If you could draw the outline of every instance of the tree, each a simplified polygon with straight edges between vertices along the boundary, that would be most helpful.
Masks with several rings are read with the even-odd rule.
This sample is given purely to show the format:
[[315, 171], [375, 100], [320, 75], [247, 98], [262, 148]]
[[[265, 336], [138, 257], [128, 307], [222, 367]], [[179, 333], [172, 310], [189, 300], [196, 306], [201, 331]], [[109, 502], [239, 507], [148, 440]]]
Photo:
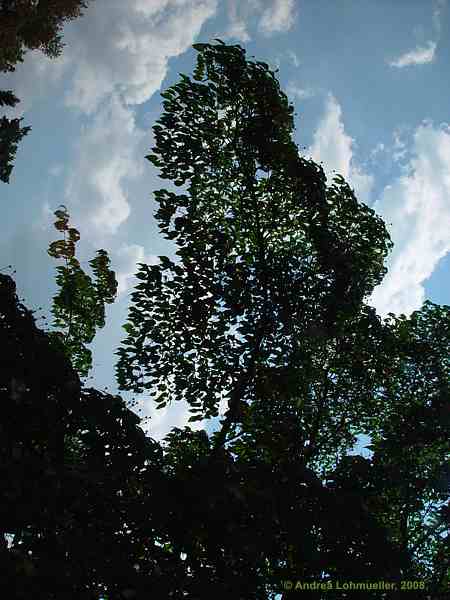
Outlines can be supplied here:
[[[9, 178], [13, 167], [12, 163], [15, 157], [17, 146], [20, 141], [28, 132], [32, 128], [28, 127], [20, 128], [20, 123], [23, 119], [15, 119], [9, 120], [3, 116], [0, 121], [0, 180], [9, 184]], [[7, 105], [13, 107], [19, 102], [18, 98], [9, 90], [7, 91], [0, 91], [0, 106]]]
[[[33, 314], [18, 301], [12, 278], [0, 273], [0, 396], [2, 407], [0, 418], [1, 447], [0, 455], [0, 560], [2, 567], [0, 587], [2, 597], [20, 600], [27, 598], [88, 600], [99, 597], [107, 589], [113, 599], [124, 598], [123, 591], [148, 581], [146, 573], [136, 571], [143, 548], [147, 549], [147, 571], [157, 556], [162, 566], [166, 553], [149, 540], [149, 531], [159, 528], [148, 512], [139, 520], [142, 489], [139, 481], [143, 471], [150, 486], [162, 479], [161, 470], [162, 453], [157, 443], [145, 436], [138, 424], [140, 420], [119, 397], [83, 387], [77, 373], [64, 353], [52, 343], [51, 337], [36, 326]], [[150, 570], [156, 590], [158, 577]], [[5, 534], [13, 539], [8, 549]], [[161, 512], [156, 501], [154, 510]]]
[[[364, 301], [386, 273], [382, 262], [392, 245], [382, 220], [371, 209], [357, 201], [352, 190], [339, 175], [328, 187], [322, 169], [299, 155], [292, 138], [294, 112], [266, 63], [247, 61], [242, 47], [219, 44], [195, 44], [199, 59], [192, 79], [181, 74], [181, 81], [163, 93], [164, 113], [154, 127], [156, 144], [147, 158], [160, 169], [161, 177], [183, 187], [182, 194], [162, 188], [154, 193], [159, 206], [156, 215], [162, 233], [177, 246], [178, 264], [161, 255], [159, 265], [140, 265], [124, 342], [118, 351], [117, 378], [121, 388], [151, 394], [159, 409], [174, 400], [186, 400], [195, 420], [216, 417], [221, 399], [229, 404], [220, 428], [209, 440], [186, 429], [169, 436], [168, 456], [173, 456], [174, 468], [186, 481], [185, 501], [176, 507], [180, 525], [174, 534], [175, 556], [185, 552], [190, 577], [179, 592], [200, 598], [219, 591], [233, 597], [245, 589], [245, 597], [266, 598], [271, 578], [294, 571], [308, 580], [331, 577], [358, 580], [381, 578], [399, 581], [412, 573], [424, 575], [424, 562], [405, 562], [405, 544], [397, 529], [398, 505], [392, 500], [411, 484], [412, 471], [401, 467], [402, 458], [377, 446], [372, 462], [347, 458], [359, 432], [370, 433], [375, 441], [388, 434], [389, 424], [382, 413], [407, 415], [412, 408], [410, 396], [402, 395], [402, 408], [387, 391], [393, 382], [387, 372], [405, 361], [401, 331], [380, 320]], [[447, 457], [448, 445], [433, 446], [436, 457], [429, 464], [431, 471]], [[399, 475], [385, 489], [382, 478], [391, 459]], [[349, 488], [345, 481], [358, 473], [362, 483]], [[425, 576], [429, 585], [437, 576], [432, 567]], [[372, 500], [381, 494], [379, 506]]]
[[[39, 49], [47, 56], [51, 58], [58, 57], [61, 53], [64, 45], [62, 41], [61, 31], [66, 21], [75, 19], [82, 15], [81, 9], [87, 7], [87, 0], [0, 0], [0, 72], [13, 72], [18, 62], [22, 62], [26, 51]], [[20, 127], [20, 119], [14, 119], [10, 120], [3, 116], [0, 121], [0, 180], [5, 183], [9, 183], [18, 142], [28, 133], [31, 127]], [[11, 91], [0, 91], [0, 106], [7, 105], [13, 107], [20, 101]]]
[[[18, 318], [10, 280], [6, 278], [0, 334], [7, 340], [1, 387], [8, 410], [6, 466], [0, 476], [6, 488], [5, 532], [15, 532], [14, 547], [0, 550], [7, 557], [15, 596], [22, 599], [31, 590], [33, 597], [54, 598], [202, 598], [218, 597], [273, 600], [281, 590], [285, 599], [296, 593], [280, 589], [282, 580], [321, 581], [396, 581], [399, 590], [387, 593], [385, 598], [402, 598], [401, 580], [417, 582], [408, 594], [411, 599], [423, 598], [425, 588], [434, 600], [443, 599], [448, 587], [448, 514], [445, 464], [450, 455], [448, 410], [449, 390], [450, 308], [427, 303], [410, 317], [382, 319], [364, 301], [384, 275], [383, 259], [392, 245], [382, 220], [361, 202], [340, 176], [328, 186], [321, 167], [301, 157], [292, 139], [293, 112], [272, 71], [263, 63], [246, 60], [243, 48], [218, 44], [197, 44], [198, 60], [193, 80], [182, 74], [180, 82], [163, 93], [165, 111], [154, 128], [156, 144], [148, 158], [184, 192], [157, 190], [157, 217], [162, 233], [176, 244], [179, 264], [161, 255], [159, 265], [140, 265], [122, 347], [118, 349], [117, 377], [122, 390], [147, 391], [161, 407], [174, 400], [186, 400], [195, 420], [217, 418], [221, 400], [229, 405], [216, 433], [174, 428], [160, 445], [145, 437], [120, 398], [77, 387], [68, 407], [59, 374], [71, 374], [67, 351], [45, 334], [41, 355], [36, 351], [31, 317]], [[85, 285], [78, 272], [74, 249], [79, 233], [69, 226], [65, 210], [54, 213], [65, 240], [51, 244], [53, 255], [67, 259], [61, 286], [73, 300]], [[30, 445], [17, 422], [41, 432], [35, 453], [57, 472], [49, 484], [42, 466], [33, 471], [33, 511], [29, 511], [27, 479], [17, 468], [17, 444]], [[372, 458], [348, 455], [359, 432], [371, 436]], [[22, 404], [14, 404], [23, 380], [32, 418], [20, 420]], [[91, 315], [77, 310], [79, 330], [92, 328]], [[331, 592], [303, 591], [304, 597], [330, 598]], [[352, 598], [380, 597], [379, 592], [352, 592]], [[53, 366], [44, 369], [32, 362], [37, 355]], [[56, 448], [64, 458], [64, 468], [58, 467]], [[66, 321], [70, 302], [62, 302]], [[15, 521], [11, 506], [19, 507]]]
[[448, 469], [450, 462], [450, 351], [450, 306], [437, 306], [427, 300], [420, 311], [415, 311], [409, 319], [389, 317], [390, 341], [385, 359], [386, 368], [383, 386], [378, 393], [384, 404], [383, 418], [371, 430], [373, 456], [371, 462], [372, 469], [366, 480], [372, 484], [376, 479], [377, 501], [383, 499], [378, 509], [379, 515], [389, 529], [402, 558], [402, 571], [408, 578], [426, 581], [430, 591], [437, 595], [439, 591], [448, 589], [450, 574], [448, 557], [450, 522], [447, 508], [450, 496]]
[[[158, 398], [164, 404], [171, 398], [184, 399], [204, 417], [217, 415], [218, 389], [230, 395], [230, 409], [250, 391], [250, 383], [259, 367], [281, 368], [299, 361], [302, 353], [298, 340], [305, 330], [321, 330], [326, 337], [341, 329], [345, 319], [356, 313], [362, 300], [383, 277], [383, 259], [390, 244], [384, 225], [369, 207], [358, 204], [349, 186], [340, 178], [327, 190], [323, 171], [315, 163], [300, 157], [291, 136], [293, 128], [292, 111], [274, 76], [265, 64], [247, 62], [240, 47], [195, 45], [200, 52], [194, 82], [182, 75], [182, 81], [163, 94], [165, 112], [154, 128], [157, 145], [149, 159], [161, 169], [161, 177], [174, 179], [176, 185], [188, 184], [188, 195], [161, 190], [154, 193], [160, 207], [156, 214], [163, 234], [177, 244], [180, 266], [161, 256], [161, 266], [142, 265], [138, 277], [142, 280], [134, 294], [126, 349], [119, 351], [118, 375], [121, 385], [139, 391], [156, 383], [161, 386]], [[141, 382], [131, 371], [142, 367], [153, 374]], [[181, 375], [188, 370], [192, 372], [196, 371], [188, 383]], [[169, 375], [175, 376], [170, 390], [166, 382]]]
[[54, 258], [61, 258], [65, 259], [65, 265], [57, 267], [58, 274], [56, 278], [56, 282], [60, 289], [53, 299], [52, 313], [54, 317], [53, 325], [59, 330], [48, 333], [54, 343], [61, 344], [64, 351], [79, 374], [86, 377], [92, 365], [92, 352], [85, 346], [93, 340], [97, 329], [105, 326], [105, 303], [112, 303], [115, 299], [118, 285], [114, 271], [109, 269], [110, 260], [106, 251], [102, 249], [97, 251], [97, 256], [89, 262], [95, 277], [95, 282], [82, 270], [78, 261], [75, 257], [75, 246], [80, 238], [79, 231], [69, 226], [69, 215], [65, 206], [55, 212], [55, 228], [64, 234], [64, 238], [51, 243], [47, 253]]

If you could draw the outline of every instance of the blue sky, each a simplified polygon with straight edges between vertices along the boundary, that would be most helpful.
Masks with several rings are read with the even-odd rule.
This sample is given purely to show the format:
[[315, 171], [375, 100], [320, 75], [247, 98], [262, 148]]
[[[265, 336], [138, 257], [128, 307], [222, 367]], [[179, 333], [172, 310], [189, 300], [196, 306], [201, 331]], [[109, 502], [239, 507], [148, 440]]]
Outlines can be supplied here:
[[[278, 79], [296, 108], [296, 140], [303, 153], [322, 163], [327, 174], [340, 173], [354, 186], [357, 197], [374, 208], [387, 222], [395, 247], [387, 263], [390, 272], [369, 300], [382, 316], [389, 312], [411, 314], [426, 298], [441, 304], [450, 304], [450, 17], [450, 9], [446, 0], [345, 0], [127, 0], [93, 0], [82, 18], [68, 24], [64, 30], [65, 47], [61, 57], [52, 61], [39, 52], [29, 52], [15, 73], [2, 75], [1, 89], [13, 89], [22, 102], [6, 115], [22, 117], [33, 129], [20, 144], [10, 185], [1, 184], [3, 215], [0, 240], [1, 268], [13, 264], [19, 295], [39, 315], [49, 317], [57, 262], [46, 254], [49, 242], [57, 238], [53, 214], [59, 204], [67, 205], [72, 225], [80, 230], [79, 258], [85, 265], [99, 247], [108, 250], [119, 280], [119, 297], [107, 311], [107, 324], [93, 342], [94, 366], [89, 384], [116, 393], [113, 353], [120, 343], [137, 262], [155, 262], [160, 254], [172, 255], [173, 247], [160, 237], [155, 221], [152, 191], [165, 185], [145, 157], [153, 144], [151, 127], [161, 110], [160, 91], [177, 81], [179, 73], [192, 73], [196, 54], [190, 45], [215, 38], [245, 46], [249, 55], [279, 68]], [[184, 426], [189, 413], [180, 403], [158, 412], [142, 397], [142, 414], [151, 416], [150, 435], [159, 439], [174, 426]]]

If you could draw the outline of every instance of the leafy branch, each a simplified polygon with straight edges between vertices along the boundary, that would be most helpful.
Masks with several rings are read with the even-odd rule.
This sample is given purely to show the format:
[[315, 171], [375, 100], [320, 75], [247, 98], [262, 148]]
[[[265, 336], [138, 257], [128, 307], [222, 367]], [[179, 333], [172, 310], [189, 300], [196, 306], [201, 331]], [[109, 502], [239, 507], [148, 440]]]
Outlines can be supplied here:
[[106, 251], [102, 249], [98, 250], [96, 257], [88, 262], [94, 274], [94, 280], [84, 272], [75, 256], [75, 247], [80, 238], [79, 230], [69, 226], [69, 215], [65, 206], [61, 205], [60, 209], [54, 212], [56, 219], [54, 227], [63, 234], [63, 239], [52, 242], [49, 246], [48, 253], [51, 257], [64, 259], [65, 264], [56, 268], [57, 272], [56, 280], [59, 290], [53, 299], [52, 313], [54, 320], [52, 324], [57, 330], [49, 333], [52, 339], [63, 351], [70, 360], [81, 376], [86, 377], [92, 366], [92, 352], [85, 346], [93, 341], [97, 328], [103, 328], [105, 324], [105, 304], [114, 302], [117, 291], [117, 283], [114, 271], [109, 269], [110, 260]]

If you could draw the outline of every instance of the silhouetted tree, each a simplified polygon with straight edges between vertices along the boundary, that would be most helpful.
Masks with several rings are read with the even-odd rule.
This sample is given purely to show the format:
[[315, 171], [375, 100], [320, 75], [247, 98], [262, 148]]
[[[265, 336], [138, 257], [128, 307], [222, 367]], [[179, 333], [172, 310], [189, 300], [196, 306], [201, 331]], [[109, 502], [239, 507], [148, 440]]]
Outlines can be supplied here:
[[[156, 587], [158, 577], [151, 568], [152, 552], [163, 563], [164, 553], [149, 537], [149, 530], [157, 528], [149, 513], [140, 515], [142, 487], [139, 483], [142, 472], [146, 472], [146, 481], [161, 480], [162, 451], [138, 426], [140, 420], [119, 397], [82, 387], [78, 375], [63, 352], [53, 345], [48, 334], [36, 327], [32, 313], [17, 300], [13, 279], [0, 274], [0, 395], [2, 408], [0, 418], [1, 447], [0, 452], [0, 588], [2, 597], [14, 599], [86, 599], [99, 598], [106, 588], [113, 598], [124, 598], [124, 590], [142, 585], [140, 580], [153, 576]], [[136, 571], [144, 546], [147, 550], [147, 573]], [[7, 547], [5, 533], [13, 538], [11, 546]]]
[[[157, 221], [164, 236], [175, 243], [179, 263], [161, 255], [159, 265], [140, 265], [123, 343], [118, 350], [117, 377], [121, 389], [149, 393], [160, 408], [173, 401], [185, 400], [195, 421], [218, 417], [220, 404], [228, 404], [216, 433], [174, 428], [160, 445], [145, 436], [120, 398], [83, 388], [68, 358], [76, 357], [35, 327], [31, 315], [17, 304], [11, 278], [0, 278], [2, 305], [0, 332], [6, 351], [1, 365], [6, 441], [2, 460], [3, 532], [15, 534], [12, 548], [0, 547], [13, 585], [9, 598], [143, 598], [204, 599], [213, 597], [271, 600], [282, 591], [284, 599], [298, 593], [281, 587], [281, 581], [394, 581], [399, 586], [382, 597], [402, 598], [401, 581], [414, 582], [407, 597], [443, 599], [448, 588], [448, 462], [450, 455], [449, 390], [450, 308], [427, 303], [410, 317], [381, 319], [364, 301], [385, 274], [384, 259], [392, 245], [381, 218], [359, 201], [339, 175], [329, 186], [320, 166], [300, 156], [293, 140], [293, 109], [266, 63], [249, 61], [239, 46], [214, 45], [197, 43], [198, 62], [192, 79], [182, 74], [181, 81], [164, 92], [164, 112], [154, 128], [156, 144], [148, 158], [183, 191], [157, 190]], [[70, 292], [60, 307], [66, 320], [72, 298], [82, 309], [81, 291], [87, 286], [94, 296], [94, 284], [78, 274], [74, 248], [80, 234], [69, 226], [66, 210], [55, 213], [66, 238], [51, 245], [51, 254], [69, 260], [59, 285]], [[370, 435], [372, 458], [349, 455], [359, 433]], [[77, 309], [78, 328], [95, 333], [97, 314]], [[303, 596], [317, 599], [349, 597], [343, 591], [302, 591]], [[352, 591], [351, 598], [380, 597], [380, 591]]]
[[[300, 156], [293, 140], [293, 109], [266, 63], [248, 61], [240, 46], [228, 46], [197, 43], [198, 59], [193, 79], [186, 76], [162, 94], [164, 111], [154, 128], [156, 144], [147, 158], [183, 192], [160, 189], [154, 193], [159, 206], [156, 215], [162, 233], [175, 243], [178, 263], [161, 256], [159, 265], [140, 264], [123, 346], [118, 350], [117, 376], [121, 388], [141, 392], [147, 389], [159, 408], [174, 400], [186, 400], [196, 421], [218, 416], [220, 401], [229, 404], [219, 430], [209, 438], [180, 429], [167, 438], [175, 469], [186, 481], [186, 492], [176, 511], [180, 523], [174, 533], [174, 555], [185, 554], [190, 576], [178, 592], [194, 598], [226, 593], [228, 597], [267, 598], [274, 578], [294, 573], [304, 580], [349, 579], [356, 581], [379, 578], [394, 581], [420, 575], [431, 587], [438, 571], [416, 557], [409, 559], [414, 527], [424, 533], [423, 502], [416, 499], [406, 541], [403, 512], [405, 489], [411, 489], [413, 474], [399, 456], [393, 459], [400, 474], [384, 490], [382, 476], [389, 471], [389, 455], [378, 445], [394, 422], [385, 418], [401, 408], [389, 391], [394, 382], [391, 374], [405, 372], [402, 334], [394, 325], [382, 322], [364, 301], [386, 273], [382, 263], [392, 244], [382, 221], [371, 209], [357, 201], [352, 190], [338, 175], [328, 187], [321, 167]], [[347, 457], [359, 432], [372, 435], [376, 451], [371, 462]], [[434, 458], [428, 460], [429, 445], [416, 466], [426, 464], [431, 473], [448, 457], [449, 445], [433, 444]], [[403, 392], [401, 414], [407, 415], [415, 403]], [[445, 310], [434, 317], [442, 326], [449, 321]], [[353, 481], [349, 489], [342, 479], [342, 472]], [[429, 486], [429, 501], [440, 500]], [[442, 354], [433, 358], [440, 364], [444, 359]], [[431, 549], [435, 563], [440, 553]]]
[[[14, 119], [10, 120], [3, 116], [0, 121], [0, 180], [8, 184], [11, 172], [13, 167], [13, 163], [17, 149], [17, 146], [20, 141], [28, 132], [32, 128], [28, 127], [21, 128], [20, 123], [23, 119]], [[12, 91], [0, 91], [0, 107], [5, 105], [13, 107], [19, 102], [18, 98], [14, 95]]]

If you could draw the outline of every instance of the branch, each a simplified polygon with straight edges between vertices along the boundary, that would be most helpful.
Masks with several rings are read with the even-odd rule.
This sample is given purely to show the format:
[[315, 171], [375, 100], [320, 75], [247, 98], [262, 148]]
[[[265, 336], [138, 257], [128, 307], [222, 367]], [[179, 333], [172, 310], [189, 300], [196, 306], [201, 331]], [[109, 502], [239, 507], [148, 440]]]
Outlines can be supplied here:
[[[267, 311], [268, 305], [268, 277], [264, 243], [264, 239], [262, 235], [257, 199], [252, 195], [255, 213], [257, 242], [259, 243], [258, 252], [262, 275], [262, 281], [264, 300], [263, 304], [262, 317], [256, 330], [255, 341], [250, 361], [246, 371], [241, 373], [239, 377], [228, 401], [229, 410], [228, 410], [220, 431], [218, 435], [212, 451], [212, 456], [216, 455], [221, 447], [226, 443], [226, 439], [238, 414], [239, 403], [241, 400], [248, 385], [255, 374], [256, 358], [260, 353], [262, 344], [269, 320]], [[245, 191], [253, 187], [253, 181], [247, 172], [247, 185]]]

